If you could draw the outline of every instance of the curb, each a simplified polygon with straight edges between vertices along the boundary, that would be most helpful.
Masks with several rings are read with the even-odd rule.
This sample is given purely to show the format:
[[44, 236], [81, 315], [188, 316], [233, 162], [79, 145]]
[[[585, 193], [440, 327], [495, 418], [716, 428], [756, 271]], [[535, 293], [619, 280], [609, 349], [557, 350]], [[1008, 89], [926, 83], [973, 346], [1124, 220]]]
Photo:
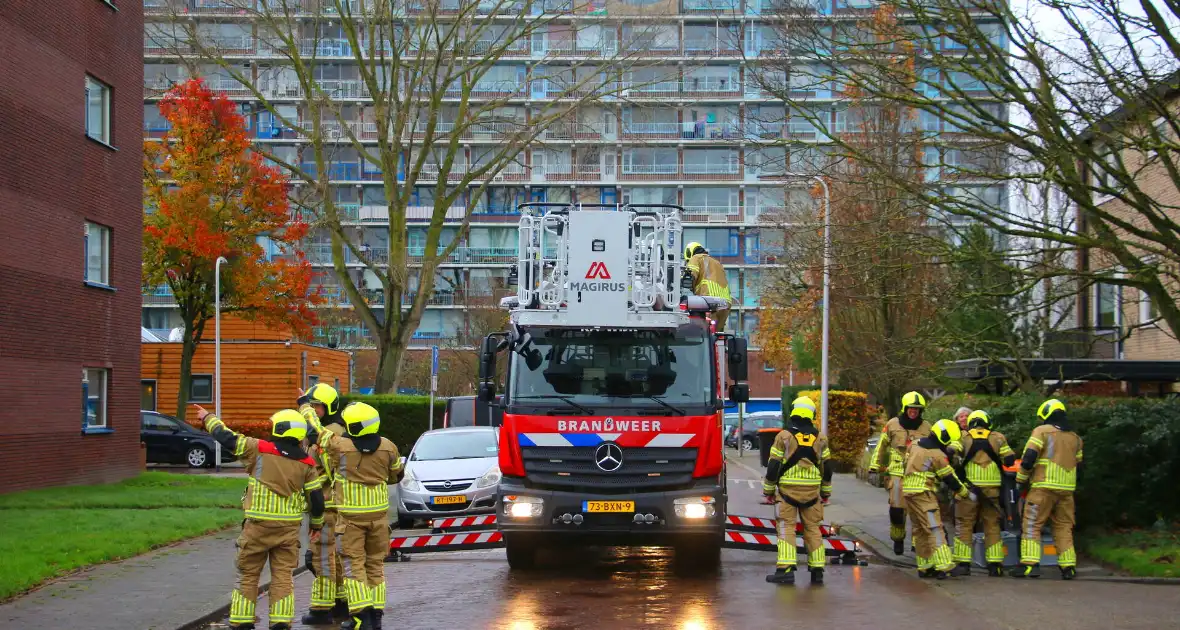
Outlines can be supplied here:
[[[229, 616], [230, 605], [226, 604], [196, 619], [179, 626], [176, 630], [199, 630], [209, 624]], [[293, 570], [292, 579], [296, 578], [308, 571], [306, 567], [300, 566]], [[269, 592], [270, 582], [259, 587], [259, 595]]]
[[903, 555], [901, 560], [892, 551], [892, 546], [868, 534], [855, 525], [841, 524], [841, 532], [845, 532], [861, 543], [862, 547], [868, 550], [885, 564], [898, 568], [907, 569], [917, 569], [916, 561], [911, 561]]

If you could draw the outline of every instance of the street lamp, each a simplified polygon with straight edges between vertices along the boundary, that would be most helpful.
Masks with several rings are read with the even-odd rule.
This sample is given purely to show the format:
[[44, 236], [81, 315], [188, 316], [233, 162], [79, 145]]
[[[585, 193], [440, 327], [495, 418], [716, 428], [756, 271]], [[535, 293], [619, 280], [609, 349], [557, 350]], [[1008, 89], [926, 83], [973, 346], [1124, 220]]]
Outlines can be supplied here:
[[821, 421], [820, 432], [826, 435], [829, 415], [829, 359], [830, 337], [830, 289], [831, 267], [831, 229], [830, 190], [823, 177], [818, 176], [787, 172], [784, 177], [810, 180], [818, 183], [823, 193], [824, 201], [823, 271], [822, 316], [821, 351]]
[[[215, 414], [220, 418], [222, 413], [221, 402], [221, 345], [220, 322], [220, 305], [221, 301], [220, 282], [220, 268], [223, 263], [229, 263], [225, 257], [219, 256], [215, 262], [215, 360], [214, 393]], [[215, 469], [220, 472], [221, 460], [221, 444], [214, 439], [215, 461]]]

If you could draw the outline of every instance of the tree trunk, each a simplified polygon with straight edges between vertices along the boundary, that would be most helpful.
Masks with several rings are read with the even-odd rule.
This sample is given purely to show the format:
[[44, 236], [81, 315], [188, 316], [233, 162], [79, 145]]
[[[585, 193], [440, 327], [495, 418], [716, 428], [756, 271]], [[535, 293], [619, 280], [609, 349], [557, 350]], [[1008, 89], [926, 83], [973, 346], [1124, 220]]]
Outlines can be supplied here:
[[406, 344], [393, 341], [385, 332], [378, 349], [378, 362], [374, 387], [374, 393], [381, 393], [396, 394], [399, 382], [406, 350]]
[[192, 362], [197, 344], [193, 323], [185, 322], [180, 369], [177, 408], [175, 417], [184, 423], [187, 404], [190, 399]]

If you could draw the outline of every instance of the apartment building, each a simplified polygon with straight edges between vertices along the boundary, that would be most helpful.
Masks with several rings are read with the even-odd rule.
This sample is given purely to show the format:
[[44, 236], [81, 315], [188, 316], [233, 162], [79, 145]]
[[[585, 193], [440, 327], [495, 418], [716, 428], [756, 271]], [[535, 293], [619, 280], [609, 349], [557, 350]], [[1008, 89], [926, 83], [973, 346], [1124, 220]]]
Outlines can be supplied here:
[[[756, 341], [762, 278], [785, 252], [781, 231], [766, 220], [789, 204], [814, 202], [798, 180], [784, 177], [785, 172], [815, 173], [818, 154], [805, 144], [822, 142], [824, 130], [842, 131], [846, 121], [836, 85], [814, 81], [819, 69], [808, 67], [807, 52], [784, 46], [782, 32], [768, 22], [778, 0], [588, 0], [543, 0], [527, 5], [537, 15], [556, 15], [502, 56], [472, 91], [473, 97], [503, 101], [494, 120], [469, 131], [458, 169], [478, 164], [499, 140], [498, 125], [517, 127], [578, 79], [596, 71], [593, 62], [625, 51], [635, 59], [616, 91], [572, 112], [567, 122], [550, 127], [475, 200], [467, 192], [459, 205], [475, 204], [471, 228], [432, 280], [435, 289], [413, 342], [418, 346], [471, 344], [471, 307], [493, 305], [508, 292], [508, 275], [516, 255], [518, 203], [529, 201], [600, 203], [672, 203], [685, 206], [685, 241], [701, 241], [727, 268], [735, 306], [729, 328]], [[276, 104], [288, 119], [302, 119], [300, 86], [276, 72], [259, 72], [277, 57], [238, 0], [146, 0], [148, 20], [164, 21], [178, 14], [196, 24]], [[285, 0], [284, 6], [300, 6], [307, 23], [307, 50], [323, 62], [315, 72], [321, 86], [357, 115], [345, 123], [358, 138], [374, 130], [365, 87], [358, 77], [355, 56], [338, 23], [331, 22], [334, 2]], [[378, 261], [390, 245], [381, 172], [348, 147], [335, 152], [331, 168], [335, 200], [367, 256]], [[150, 26], [145, 39], [145, 134], [157, 135], [166, 130], [154, 107], [161, 91], [187, 75], [165, 33]], [[259, 140], [284, 157], [311, 169], [301, 150], [301, 131], [276, 124], [272, 114], [252, 108], [252, 95], [215, 66], [201, 69], [210, 82], [243, 104]], [[407, 220], [410, 265], [423, 256], [427, 220], [432, 214], [434, 187], [427, 162]], [[788, 108], [753, 78], [760, 59], [798, 56], [798, 72], [780, 78], [803, 107]], [[330, 240], [314, 233], [306, 248], [331, 302], [347, 310], [347, 300], [331, 272]], [[808, 0], [821, 19], [860, 20], [874, 8], [867, 0]], [[322, 341], [360, 350], [372, 346], [362, 325], [329, 326], [318, 331]], [[144, 325], [150, 329], [173, 326], [166, 289], [145, 296]], [[512, 22], [515, 16], [502, 4], [484, 2], [470, 19]], [[456, 240], [464, 208], [456, 206], [441, 241]], [[438, 0], [438, 14], [459, 13], [469, 0]], [[426, 3], [410, 0], [398, 7], [408, 19], [426, 10]], [[993, 187], [973, 193], [1003, 204], [1002, 190]], [[350, 256], [347, 263], [363, 286], [366, 282], [363, 266]], [[369, 303], [391, 308], [375, 288], [365, 292]], [[540, 67], [570, 80], [534, 79]], [[922, 120], [926, 131], [939, 131], [940, 121]], [[799, 150], [785, 150], [784, 138], [803, 144]], [[778, 396], [769, 385], [754, 396]], [[351, 2], [357, 12], [373, 3]], [[970, 182], [954, 182], [966, 191]]]
[[2, 492], [43, 486], [117, 480], [135, 474], [140, 469], [139, 366], [137, 319], [140, 312], [142, 209], [140, 104], [142, 3], [130, 0], [62, 0], [54, 2], [12, 2], [0, 12], [0, 37], [5, 43], [5, 56], [0, 62], [0, 165], [0, 219], [7, 242], [0, 252], [0, 377], [6, 392], [0, 419], [0, 445], [10, 466]]

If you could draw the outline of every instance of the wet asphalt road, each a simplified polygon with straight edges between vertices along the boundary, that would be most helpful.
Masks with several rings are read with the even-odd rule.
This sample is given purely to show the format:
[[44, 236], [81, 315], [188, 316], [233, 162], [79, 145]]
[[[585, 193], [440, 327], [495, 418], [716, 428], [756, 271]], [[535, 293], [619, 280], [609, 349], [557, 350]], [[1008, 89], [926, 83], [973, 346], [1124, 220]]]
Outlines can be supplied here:
[[[390, 630], [476, 628], [520, 630], [641, 627], [692, 630], [727, 628], [778, 630], [793, 627], [897, 629], [950, 628], [965, 630], [1087, 628], [1180, 628], [1174, 613], [1180, 609], [1180, 588], [1051, 581], [1028, 582], [979, 576], [933, 583], [872, 559], [869, 566], [829, 566], [824, 587], [811, 587], [804, 572], [795, 587], [770, 585], [763, 580], [775, 562], [773, 553], [724, 549], [721, 572], [710, 577], [678, 574], [671, 549], [653, 548], [557, 549], [542, 554], [539, 569], [524, 573], [510, 572], [502, 549], [419, 555], [409, 562], [385, 564], [389, 602], [384, 627]], [[730, 513], [767, 517], [770, 508], [758, 505], [758, 485], [740, 477], [751, 476], [731, 467]], [[297, 610], [305, 612], [312, 577], [305, 573], [296, 579]], [[294, 624], [297, 629], [335, 627]], [[264, 595], [257, 608], [264, 612], [268, 603]], [[211, 630], [225, 629], [224, 622], [207, 626]]]

